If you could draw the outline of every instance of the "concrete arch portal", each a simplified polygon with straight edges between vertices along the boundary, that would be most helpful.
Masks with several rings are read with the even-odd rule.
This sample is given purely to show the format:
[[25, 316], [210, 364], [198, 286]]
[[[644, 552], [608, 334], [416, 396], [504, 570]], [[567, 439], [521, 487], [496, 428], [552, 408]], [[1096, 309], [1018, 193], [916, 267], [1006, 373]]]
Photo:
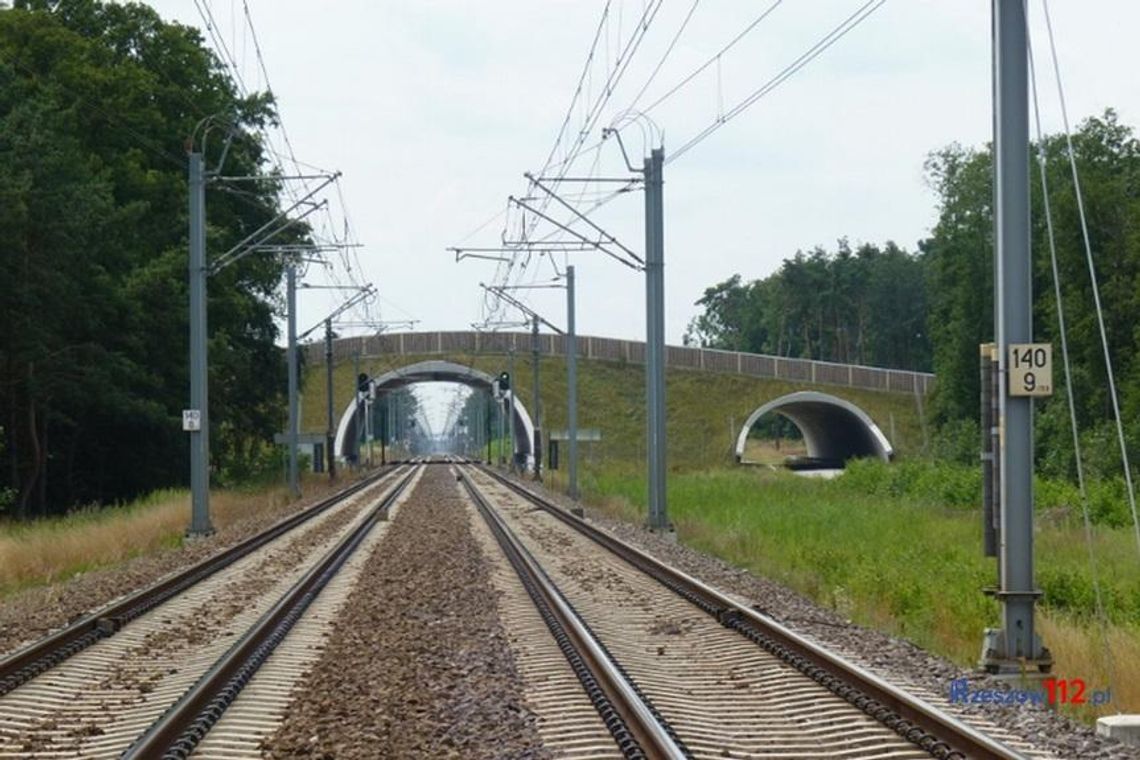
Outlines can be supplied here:
[[[494, 376], [471, 367], [444, 360], [428, 360], [386, 372], [369, 379], [374, 392], [382, 392], [422, 382], [454, 382], [463, 384], [482, 391], [490, 392]], [[357, 412], [358, 401], [354, 398], [343, 410], [337, 429], [334, 449], [338, 457], [345, 458], [356, 455], [359, 437], [356, 427], [359, 416]], [[530, 415], [520, 398], [515, 397], [513, 422], [517, 453], [526, 454], [527, 467], [532, 467], [534, 459], [533, 445], [534, 437], [534, 426]]]
[[863, 457], [876, 457], [888, 462], [894, 456], [894, 449], [874, 421], [859, 407], [838, 397], [814, 391], [805, 391], [788, 394], [770, 401], [756, 409], [748, 418], [738, 436], [735, 452], [737, 462], [743, 462], [745, 447], [749, 432], [759, 419], [770, 413], [777, 413], [787, 418], [797, 426], [803, 435], [809, 458], [844, 463], [849, 459]]

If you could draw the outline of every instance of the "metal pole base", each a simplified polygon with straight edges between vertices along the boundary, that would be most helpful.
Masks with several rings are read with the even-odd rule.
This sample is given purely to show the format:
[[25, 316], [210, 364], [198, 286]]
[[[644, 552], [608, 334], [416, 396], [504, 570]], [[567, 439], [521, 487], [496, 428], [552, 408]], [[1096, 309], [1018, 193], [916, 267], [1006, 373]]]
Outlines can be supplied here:
[[208, 525], [204, 528], [188, 528], [184, 534], [184, 538], [190, 541], [208, 538], [216, 533], [216, 531], [212, 525]]
[[1038, 654], [1035, 658], [1009, 657], [1003, 651], [1006, 638], [1003, 629], [987, 628], [984, 632], [979, 668], [985, 672], [1000, 678], [1034, 678], [1034, 670], [1038, 674], [1048, 674], [1054, 663], [1051, 653], [1043, 645], [1039, 636], [1034, 635], [1034, 648]]
[[654, 526], [651, 522], [647, 521], [645, 527], [649, 532], [661, 537], [672, 543], [677, 543], [677, 535], [675, 527], [671, 524], [667, 524], [663, 527]]

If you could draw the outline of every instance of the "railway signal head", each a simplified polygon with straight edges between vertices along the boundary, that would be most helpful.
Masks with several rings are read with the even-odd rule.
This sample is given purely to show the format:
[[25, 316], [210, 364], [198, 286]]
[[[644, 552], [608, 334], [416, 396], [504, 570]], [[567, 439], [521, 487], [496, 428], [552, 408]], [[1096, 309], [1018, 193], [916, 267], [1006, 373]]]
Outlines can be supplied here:
[[504, 370], [499, 376], [499, 388], [502, 393], [510, 390], [510, 374]]

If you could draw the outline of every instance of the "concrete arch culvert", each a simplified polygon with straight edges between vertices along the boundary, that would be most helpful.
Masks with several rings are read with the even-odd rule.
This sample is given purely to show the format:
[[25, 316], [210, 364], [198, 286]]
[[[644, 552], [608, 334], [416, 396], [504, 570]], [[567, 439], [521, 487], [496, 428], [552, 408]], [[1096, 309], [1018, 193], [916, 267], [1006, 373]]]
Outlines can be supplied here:
[[749, 432], [759, 419], [770, 413], [777, 413], [789, 419], [802, 432], [809, 459], [843, 462], [859, 457], [874, 457], [888, 462], [894, 455], [893, 448], [880, 429], [865, 411], [854, 404], [838, 397], [814, 391], [802, 391], [785, 395], [764, 404], [752, 412], [739, 433], [735, 449], [737, 463], [744, 463], [745, 447]]

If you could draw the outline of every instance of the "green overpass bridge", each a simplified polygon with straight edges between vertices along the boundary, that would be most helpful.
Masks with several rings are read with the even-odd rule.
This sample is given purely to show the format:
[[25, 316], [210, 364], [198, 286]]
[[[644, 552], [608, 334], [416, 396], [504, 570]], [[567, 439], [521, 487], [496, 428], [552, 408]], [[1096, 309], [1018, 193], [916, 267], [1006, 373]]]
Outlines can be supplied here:
[[[765, 415], [778, 414], [790, 419], [803, 433], [808, 455], [835, 460], [867, 455], [888, 458], [925, 447], [924, 400], [934, 387], [933, 374], [682, 346], [666, 347], [667, 418], [670, 467], [704, 467], [744, 460], [748, 430]], [[537, 420], [544, 431], [566, 427], [565, 337], [558, 335], [522, 333], [462, 331], [397, 333], [337, 339], [333, 343], [335, 432], [337, 455], [354, 454], [357, 438], [354, 389], [357, 370], [370, 376], [375, 395], [423, 382], [450, 381], [489, 391], [491, 380], [514, 363], [513, 386], [516, 396], [515, 430], [521, 453], [530, 456], [531, 432]], [[583, 445], [585, 459], [644, 462], [644, 342], [579, 335], [579, 426], [599, 430], [602, 440]], [[302, 432], [326, 433], [325, 345], [321, 342], [304, 346], [306, 372], [303, 381]], [[540, 399], [536, 416], [532, 395], [532, 365], [535, 348], [539, 357]]]

